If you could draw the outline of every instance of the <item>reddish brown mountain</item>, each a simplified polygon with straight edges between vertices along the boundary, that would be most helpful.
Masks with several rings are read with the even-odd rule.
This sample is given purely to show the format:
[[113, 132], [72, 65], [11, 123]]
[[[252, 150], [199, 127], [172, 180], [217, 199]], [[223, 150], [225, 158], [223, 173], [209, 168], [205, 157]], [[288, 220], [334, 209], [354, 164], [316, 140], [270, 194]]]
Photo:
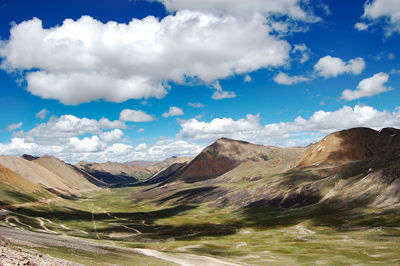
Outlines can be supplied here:
[[391, 128], [385, 128], [379, 131], [368, 128], [355, 128], [347, 130], [339, 131], [327, 136], [320, 141], [308, 147], [301, 160], [298, 166], [307, 166], [323, 164], [342, 165], [353, 161], [364, 160], [387, 153], [399, 144], [399, 134], [400, 130]]
[[206, 148], [188, 164], [183, 168], [178, 170], [177, 173], [168, 180], [169, 182], [178, 180], [188, 182], [196, 182], [217, 177], [222, 175], [230, 171], [245, 162], [264, 162], [269, 160], [273, 160], [279, 163], [279, 161], [287, 161], [288, 156], [290, 160], [294, 160], [302, 149], [289, 149], [266, 146], [252, 144], [247, 142], [229, 139], [225, 138], [221, 138], [211, 145]]

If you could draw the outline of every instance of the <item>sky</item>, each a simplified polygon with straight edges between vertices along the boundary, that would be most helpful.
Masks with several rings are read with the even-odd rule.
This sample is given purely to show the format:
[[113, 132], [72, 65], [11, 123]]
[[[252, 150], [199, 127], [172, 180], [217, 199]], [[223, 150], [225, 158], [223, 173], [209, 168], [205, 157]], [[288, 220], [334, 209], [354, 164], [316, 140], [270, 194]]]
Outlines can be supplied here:
[[0, 154], [18, 156], [25, 154], [40, 156], [50, 154], [72, 164], [81, 161], [103, 162], [108, 161], [161, 160], [173, 156], [189, 156], [196, 154], [219, 138], [224, 137], [248, 141], [252, 143], [285, 147], [304, 146], [317, 141], [329, 133], [354, 127], [368, 127], [376, 129], [400, 126], [400, 6], [397, 0], [278, 0], [95, 0], [66, 1], [62, 0], [0, 0]]

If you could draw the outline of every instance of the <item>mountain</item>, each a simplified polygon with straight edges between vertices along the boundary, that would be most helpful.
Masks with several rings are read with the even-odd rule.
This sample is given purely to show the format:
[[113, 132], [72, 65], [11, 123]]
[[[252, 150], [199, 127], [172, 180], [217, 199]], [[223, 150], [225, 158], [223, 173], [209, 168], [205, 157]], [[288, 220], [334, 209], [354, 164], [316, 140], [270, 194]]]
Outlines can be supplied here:
[[43, 188], [37, 184], [36, 184], [25, 178], [13, 171], [7, 168], [2, 165], [0, 165], [0, 182], [7, 183], [7, 184], [12, 186], [25, 192], [30, 193], [39, 191], [43, 191]]
[[[174, 164], [186, 163], [192, 159], [192, 157], [172, 157], [161, 161], [135, 161], [123, 163], [110, 162], [102, 163], [79, 162], [76, 166], [79, 169], [91, 175], [106, 184], [106, 186], [113, 187], [128, 186], [136, 183], [145, 181]], [[154, 183], [156, 179], [149, 183]]]
[[58, 176], [62, 182], [72, 190], [75, 191], [81, 191], [97, 189], [98, 188], [94, 183], [89, 182], [87, 174], [83, 174], [83, 173], [76, 170], [75, 168], [52, 156], [45, 155], [45, 156], [38, 158], [33, 160], [33, 162], [45, 168]]
[[245, 162], [261, 163], [269, 162], [269, 164], [280, 164], [285, 163], [292, 166], [291, 162], [298, 160], [298, 155], [303, 149], [288, 149], [273, 147], [252, 144], [247, 142], [229, 139], [225, 138], [221, 138], [211, 145], [207, 147], [189, 163], [182, 168], [167, 180], [167, 182], [178, 181], [183, 181], [188, 183], [197, 182], [218, 177], [234, 169]]
[[180, 157], [174, 156], [161, 161], [135, 161], [123, 163], [130, 166], [140, 166], [145, 168], [151, 172], [151, 173], [156, 174], [161, 171], [164, 170], [173, 164], [178, 163], [185, 163], [189, 162], [194, 158], [192, 157], [184, 156]]
[[74, 165], [70, 165], [74, 170], [82, 176], [84, 177], [90, 182], [95, 185], [99, 187], [108, 187], [108, 184], [99, 179], [98, 179], [90, 174]]
[[[340, 264], [354, 263], [354, 254], [359, 254], [361, 241], [363, 251], [369, 249], [359, 264], [366, 264], [384, 257], [383, 265], [388, 265], [397, 259], [398, 227], [400, 220], [400, 130], [393, 128], [385, 128], [379, 131], [367, 128], [355, 128], [332, 133], [316, 143], [304, 148], [285, 148], [257, 145], [241, 141], [223, 138], [208, 146], [189, 162], [176, 158], [168, 159], [165, 167], [143, 182], [129, 183], [128, 174], [133, 174], [132, 169], [151, 172], [147, 169], [158, 162], [139, 166], [112, 163], [100, 164], [81, 163], [82, 168], [66, 164], [51, 156], [36, 157], [26, 155], [21, 158], [1, 156], [0, 161], [8, 166], [0, 166], [0, 225], [2, 234], [15, 241], [30, 241], [40, 247], [52, 247], [57, 243], [76, 247], [83, 255], [83, 263], [97, 259], [100, 246], [89, 246], [89, 242], [78, 244], [77, 239], [97, 239], [111, 244], [106, 248], [108, 253], [113, 252], [112, 247], [125, 246], [133, 242], [163, 248], [168, 244], [165, 254], [184, 254], [181, 252], [206, 252], [212, 247], [210, 264], [215, 264], [215, 254], [226, 254], [228, 245], [238, 251], [236, 258], [247, 254], [255, 254], [263, 259], [240, 261], [241, 264], [262, 264], [266, 262], [276, 263], [283, 250], [299, 250], [299, 246], [324, 245], [323, 250], [336, 250], [338, 239], [347, 246], [348, 260], [340, 260]], [[73, 192], [80, 183], [85, 189], [94, 185], [83, 179], [98, 182], [102, 187], [125, 186], [125, 189], [112, 189], [94, 190], [82, 197], [58, 198], [41, 188], [69, 195], [59, 186], [63, 185]], [[108, 174], [117, 182], [127, 178], [127, 183], [105, 183], [85, 171], [86, 166], [95, 173]], [[320, 250], [316, 250], [315, 258], [307, 260], [306, 265], [321, 260]], [[381, 244], [385, 253], [376, 257], [376, 246]], [[265, 240], [265, 235], [274, 240], [274, 250]], [[147, 260], [136, 263], [138, 254], [132, 253], [136, 265], [148, 264]], [[121, 253], [117, 263], [126, 262], [126, 253]], [[286, 257], [281, 263], [286, 264], [295, 261]], [[57, 235], [76, 236], [66, 243], [66, 237]], [[335, 251], [332, 255], [335, 262], [338, 257]], [[386, 257], [388, 250], [392, 250], [391, 255]], [[261, 257], [267, 254], [275, 257]]]
[[141, 185], [147, 185], [159, 183], [163, 182], [167, 180], [175, 174], [185, 166], [187, 165], [187, 162], [182, 162], [184, 163], [174, 163], [167, 167], [161, 170], [157, 173], [147, 180], [141, 183]]
[[48, 189], [53, 189], [58, 192], [64, 194], [70, 194], [73, 192], [67, 185], [62, 182], [60, 177], [55, 174], [47, 169], [33, 162], [24, 159], [11, 156], [0, 156], [0, 163], [11, 170], [17, 173], [36, 184], [39, 184]]
[[[222, 138], [207, 147], [194, 158], [170, 158], [161, 162], [146, 163], [140, 162], [129, 165], [109, 162], [100, 164], [82, 162], [73, 167], [51, 156], [40, 157], [24, 156], [25, 159], [8, 156], [0, 156], [0, 163], [21, 176], [36, 184], [40, 184], [48, 189], [54, 189], [61, 193], [72, 193], [97, 188], [94, 184], [105, 187], [115, 187], [135, 185], [147, 186], [154, 185], [137, 192], [135, 197], [159, 202], [184, 203], [205, 203], [217, 206], [238, 206], [243, 207], [268, 205], [281, 208], [292, 208], [320, 203], [345, 207], [350, 206], [355, 202], [367, 202], [375, 206], [400, 202], [400, 130], [393, 128], [385, 128], [379, 131], [367, 128], [355, 128], [332, 133], [316, 143], [305, 148], [285, 148], [257, 145], [242, 141]], [[154, 174], [148, 168], [158, 164], [166, 167]]]
[[399, 130], [391, 128], [385, 128], [379, 131], [367, 128], [354, 128], [352, 129], [340, 131], [330, 134], [315, 144], [309, 146], [299, 164], [299, 166], [307, 166], [323, 164], [338, 165], [343, 165], [353, 161], [362, 160], [385, 154], [395, 146], [399, 144], [399, 140], [398, 136]]
[[11, 170], [1, 165], [0, 166], [0, 214], [5, 207], [10, 209], [14, 208], [15, 204], [21, 204], [31, 202], [37, 202], [42, 200], [46, 200], [54, 197], [54, 195], [47, 191], [39, 185], [32, 182]]
[[0, 164], [1, 164], [14, 172], [33, 183], [41, 186], [58, 195], [72, 195], [89, 190], [99, 189], [97, 186], [89, 182], [87, 177], [83, 174], [77, 171], [71, 166], [56, 158], [50, 156], [36, 157], [28, 155], [25, 155], [21, 158], [10, 156], [0, 156]]
[[333, 133], [307, 148], [283, 148], [262, 146], [229, 139], [220, 139], [206, 148], [188, 164], [167, 169], [150, 179], [161, 183], [136, 193], [137, 198], [165, 204], [204, 204], [221, 207], [229, 206], [250, 207], [272, 206], [276, 208], [297, 208], [311, 205], [326, 206], [330, 208], [345, 209], [361, 206], [365, 207], [388, 206], [400, 203], [400, 131], [392, 128], [383, 129], [379, 131], [367, 128], [354, 128]]
[[130, 166], [125, 164], [112, 162], [100, 163], [79, 162], [76, 166], [77, 168], [86, 172], [93, 176], [104, 183], [108, 186], [122, 186], [133, 183], [137, 182], [140, 180], [144, 180], [151, 176], [153, 173], [147, 169], [141, 166]]

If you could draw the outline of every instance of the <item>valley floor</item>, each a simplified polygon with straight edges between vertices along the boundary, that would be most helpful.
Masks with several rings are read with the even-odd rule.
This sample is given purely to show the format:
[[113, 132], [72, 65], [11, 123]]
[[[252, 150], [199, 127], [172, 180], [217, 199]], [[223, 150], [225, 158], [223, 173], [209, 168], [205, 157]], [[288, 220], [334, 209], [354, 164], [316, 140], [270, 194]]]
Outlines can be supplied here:
[[[241, 265], [271, 265], [294, 264], [299, 265], [322, 264], [377, 264], [392, 265], [400, 263], [400, 228], [396, 227], [399, 217], [399, 212], [368, 213], [354, 212], [343, 213], [312, 207], [282, 210], [268, 208], [260, 209], [236, 209], [211, 207], [206, 205], [168, 205], [147, 200], [138, 201], [134, 195], [143, 188], [117, 188], [88, 193], [81, 198], [70, 200], [64, 199], [11, 206], [0, 211], [0, 235], [12, 242], [10, 247], [27, 249], [76, 263], [91, 265]], [[6, 263], [0, 257], [0, 264]]]

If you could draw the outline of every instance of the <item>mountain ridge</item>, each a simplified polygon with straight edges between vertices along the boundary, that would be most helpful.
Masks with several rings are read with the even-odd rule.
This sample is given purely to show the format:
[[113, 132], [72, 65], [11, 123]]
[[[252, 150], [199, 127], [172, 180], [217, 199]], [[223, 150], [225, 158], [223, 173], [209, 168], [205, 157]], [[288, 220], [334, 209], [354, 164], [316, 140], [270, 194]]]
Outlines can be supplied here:
[[[108, 162], [101, 164], [82, 162], [75, 166], [69, 165], [51, 156], [38, 157], [27, 155], [22, 158], [0, 156], [0, 160], [5, 166], [36, 183], [63, 193], [70, 193], [105, 187], [143, 186], [151, 186], [138, 193], [138, 197], [147, 198], [167, 192], [164, 198], [178, 200], [169, 194], [176, 190], [177, 195], [190, 194], [195, 190], [197, 194], [189, 197], [196, 201], [216, 201], [216, 205], [237, 204], [241, 206], [259, 204], [266, 202], [275, 206], [299, 206], [317, 202], [323, 198], [326, 202], [329, 198], [326, 193], [338, 189], [337, 184], [374, 173], [377, 189], [383, 196], [386, 184], [391, 187], [390, 195], [397, 195], [398, 191], [396, 183], [397, 176], [398, 162], [397, 153], [400, 149], [400, 130], [393, 128], [384, 128], [379, 131], [367, 128], [354, 128], [330, 133], [318, 142], [303, 148], [284, 148], [252, 144], [248, 142], [224, 138], [219, 139], [207, 147], [193, 158], [171, 158], [157, 163], [167, 166], [153, 174], [144, 166], [130, 166], [125, 164]], [[115, 182], [104, 181], [93, 173], [97, 168], [102, 175], [109, 175]], [[143, 171], [147, 174], [141, 181], [128, 175], [136, 174], [136, 171]], [[199, 188], [182, 193], [185, 184]], [[239, 187], [235, 191], [234, 187], [248, 184], [246, 189]], [[202, 188], [213, 187], [209, 192]], [[41, 180], [44, 175], [50, 180]], [[88, 170], [89, 165], [95, 168]], [[20, 170], [16, 165], [21, 164]], [[352, 185], [348, 183], [349, 190]], [[67, 183], [64, 179], [70, 179]]]

